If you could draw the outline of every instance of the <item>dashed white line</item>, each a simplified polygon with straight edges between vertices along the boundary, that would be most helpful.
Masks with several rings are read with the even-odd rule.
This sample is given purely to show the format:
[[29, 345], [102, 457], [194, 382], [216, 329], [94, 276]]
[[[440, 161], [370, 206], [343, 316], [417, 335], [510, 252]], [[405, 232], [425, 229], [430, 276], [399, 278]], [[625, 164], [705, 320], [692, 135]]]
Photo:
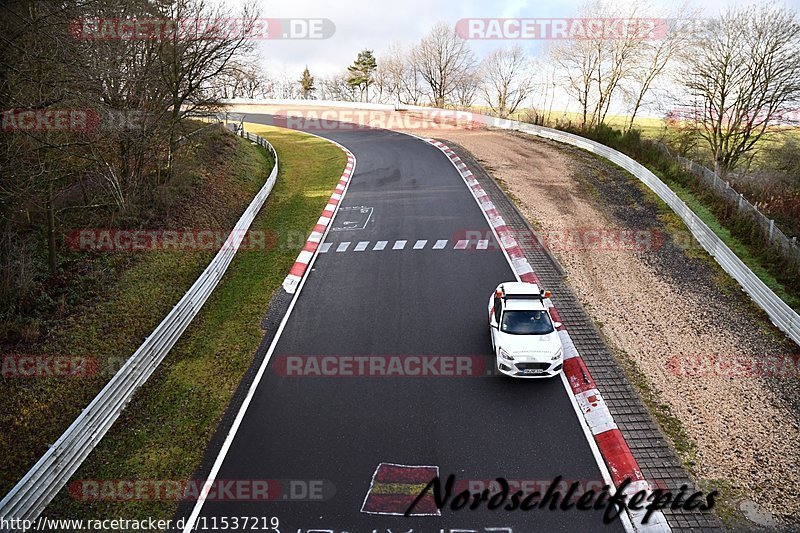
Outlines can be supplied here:
[[[334, 252], [346, 252], [351, 250], [355, 252], [359, 252], [368, 251], [372, 241], [358, 241], [351, 249], [350, 245], [354, 242], [348, 241], [337, 243]], [[416, 241], [400, 240], [395, 241], [389, 249], [394, 250], [402, 250], [409, 249], [407, 246], [410, 241], [414, 243], [411, 249], [416, 250], [425, 250], [430, 241], [426, 239], [421, 239]], [[490, 239], [472, 241], [465, 239], [456, 241], [452, 249], [459, 250], [464, 250], [469, 249], [471, 243], [476, 243], [476, 250], [488, 250]], [[386, 250], [391, 241], [383, 240], [376, 241], [371, 250], [376, 251], [381, 251]], [[445, 239], [441, 239], [435, 241], [431, 249], [436, 250], [441, 250], [446, 249], [450, 241]], [[335, 243], [321, 243], [319, 246], [319, 253], [327, 253]]]

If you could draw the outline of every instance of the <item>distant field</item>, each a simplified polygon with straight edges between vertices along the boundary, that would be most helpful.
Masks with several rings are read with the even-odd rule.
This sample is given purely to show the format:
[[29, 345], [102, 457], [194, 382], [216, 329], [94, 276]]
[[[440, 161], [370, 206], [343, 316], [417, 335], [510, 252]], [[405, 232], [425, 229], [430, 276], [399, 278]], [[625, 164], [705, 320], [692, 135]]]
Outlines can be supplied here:
[[[634, 121], [634, 128], [641, 132], [642, 138], [663, 141], [668, 140], [675, 134], [676, 130], [672, 128], [668, 129], [664, 118], [648, 117], [637, 117]], [[783, 128], [774, 135], [763, 138], [759, 141], [758, 150], [753, 160], [756, 166], [764, 162], [765, 158], [769, 156], [768, 149], [776, 143], [780, 143], [787, 137], [793, 138], [800, 142], [800, 127]], [[569, 121], [574, 125], [579, 124], [581, 120], [581, 113], [569, 111], [553, 111], [545, 114], [545, 119], [549, 121], [549, 125], [554, 127], [556, 123]], [[613, 128], [622, 130], [627, 127], [629, 120], [629, 115], [607, 115], [605, 123]], [[516, 110], [509, 118], [523, 121], [532, 119], [534, 110], [529, 108]], [[697, 155], [693, 158], [699, 162], [710, 159], [710, 155], [705, 153], [706, 149], [701, 140], [697, 148]], [[484, 113], [490, 113], [489, 108], [484, 106], [472, 106], [473, 111]]]

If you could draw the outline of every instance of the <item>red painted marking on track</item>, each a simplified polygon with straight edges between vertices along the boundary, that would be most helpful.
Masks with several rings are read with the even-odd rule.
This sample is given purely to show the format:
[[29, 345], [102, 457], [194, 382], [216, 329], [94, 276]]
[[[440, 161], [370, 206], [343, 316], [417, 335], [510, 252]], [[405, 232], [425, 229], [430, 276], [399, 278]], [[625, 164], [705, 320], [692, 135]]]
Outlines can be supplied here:
[[586, 391], [597, 388], [595, 383], [589, 371], [581, 357], [579, 356], [564, 360], [564, 372], [568, 380], [573, 393], [577, 395]]
[[290, 270], [290, 275], [300, 276], [301, 277], [305, 271], [307, 267], [307, 263], [295, 262], [291, 269]]
[[[366, 512], [388, 514], [403, 514], [411, 505], [418, 495], [369, 494], [367, 500], [364, 505], [363, 511]], [[431, 490], [416, 505], [409, 516], [422, 515], [432, 515], [437, 514], [438, 510]]]
[[617, 486], [628, 477], [633, 481], [644, 480], [644, 477], [623, 436], [619, 429], [612, 429], [594, 436], [598, 447], [608, 466], [612, 479]]
[[428, 466], [407, 466], [393, 465], [382, 463], [379, 467], [375, 475], [376, 482], [391, 483], [427, 483], [437, 476], [437, 468]]
[[[409, 466], [380, 463], [375, 471], [370, 488], [361, 510], [366, 513], [389, 514], [404, 514], [419, 495], [422, 489], [421, 485], [426, 485], [438, 475], [438, 468], [430, 466]], [[432, 490], [430, 490], [417, 503], [410, 515], [436, 515], [440, 514], [435, 504]], [[380, 485], [384, 485], [379, 492], [372, 492]], [[391, 493], [393, 487], [397, 492]]]

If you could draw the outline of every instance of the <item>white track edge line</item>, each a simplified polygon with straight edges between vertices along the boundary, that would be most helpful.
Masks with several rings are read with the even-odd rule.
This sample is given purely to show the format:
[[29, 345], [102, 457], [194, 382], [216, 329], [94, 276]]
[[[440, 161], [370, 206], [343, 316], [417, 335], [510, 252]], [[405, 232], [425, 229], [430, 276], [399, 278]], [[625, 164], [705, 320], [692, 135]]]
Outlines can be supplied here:
[[[194, 526], [221, 467], [231, 446], [240, 425], [264, 374], [276, 346], [292, 312], [319, 253], [318, 248], [312, 257], [296, 290], [289, 307], [284, 315], [261, 365], [229, 431], [206, 481], [195, 505], [183, 529], [183, 533], [190, 533], [194, 531]], [[347, 192], [356, 168], [357, 159], [351, 151], [337, 142], [312, 133], [300, 132], [322, 139], [339, 147], [347, 155], [352, 156], [353, 164], [350, 176], [345, 187], [341, 193], [343, 199]], [[332, 226], [332, 221], [335, 217], [342, 203], [341, 199], [331, 217], [331, 222], [327, 227], [320, 242], [324, 241]], [[341, 179], [341, 174], [337, 182]]]

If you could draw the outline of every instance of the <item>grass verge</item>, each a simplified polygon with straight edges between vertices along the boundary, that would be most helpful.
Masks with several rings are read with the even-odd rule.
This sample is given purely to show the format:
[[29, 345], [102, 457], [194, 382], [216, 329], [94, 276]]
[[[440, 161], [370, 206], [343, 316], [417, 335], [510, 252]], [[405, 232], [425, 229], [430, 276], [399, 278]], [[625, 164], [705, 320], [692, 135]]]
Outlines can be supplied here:
[[[309, 233], [346, 165], [346, 157], [340, 149], [326, 141], [299, 133], [250, 124], [248, 130], [268, 138], [277, 149], [280, 165], [278, 180], [268, 201], [253, 223], [252, 229], [264, 231], [276, 236], [276, 245], [264, 250], [249, 250], [238, 253], [221, 282], [193, 323], [157, 371], [140, 391], [108, 434], [76, 474], [72, 480], [188, 480], [199, 465], [205, 448], [242, 377], [248, 368], [264, 333], [259, 325], [274, 291], [279, 288], [303, 243], [295, 236]], [[173, 516], [179, 502], [170, 500], [86, 501], [62, 491], [47, 510], [48, 515], [75, 518], [119, 517], [168, 519]]]

